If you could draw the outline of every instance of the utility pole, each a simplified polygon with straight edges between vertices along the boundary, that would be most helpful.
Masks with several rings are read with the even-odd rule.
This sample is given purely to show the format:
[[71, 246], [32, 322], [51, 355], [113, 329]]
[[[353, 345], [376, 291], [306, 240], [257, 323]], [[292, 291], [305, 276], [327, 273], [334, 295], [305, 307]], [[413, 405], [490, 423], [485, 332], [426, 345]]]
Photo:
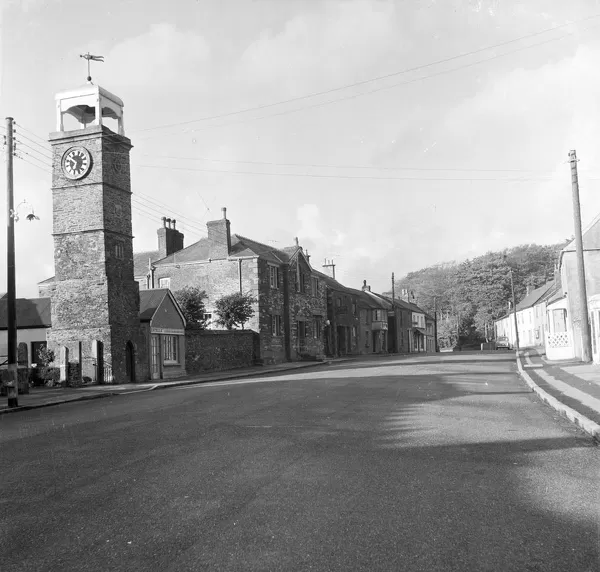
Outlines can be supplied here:
[[578, 160], [574, 149], [569, 152], [569, 157], [571, 169], [574, 227], [575, 232], [577, 263], [578, 291], [580, 301], [579, 312], [579, 316], [582, 350], [581, 362], [588, 362], [592, 361], [592, 355], [591, 340], [588, 315], [587, 294], [586, 286], [582, 232], [577, 165]]
[[516, 352], [518, 356], [520, 349], [520, 342], [519, 337], [517, 316], [516, 301], [514, 286], [513, 276], [513, 272], [512, 267], [509, 266], [510, 271], [511, 289], [512, 295], [513, 313], [515, 330]]
[[18, 407], [18, 384], [16, 302], [15, 253], [14, 223], [15, 225], [14, 210], [13, 171], [13, 154], [14, 150], [13, 129], [13, 118], [6, 117], [6, 144], [7, 186], [7, 321], [8, 355], [8, 380], [6, 384], [8, 399], [8, 407]]
[[439, 351], [438, 339], [437, 330], [437, 298], [435, 295], [433, 299], [434, 301], [434, 330], [435, 348], [435, 352]]

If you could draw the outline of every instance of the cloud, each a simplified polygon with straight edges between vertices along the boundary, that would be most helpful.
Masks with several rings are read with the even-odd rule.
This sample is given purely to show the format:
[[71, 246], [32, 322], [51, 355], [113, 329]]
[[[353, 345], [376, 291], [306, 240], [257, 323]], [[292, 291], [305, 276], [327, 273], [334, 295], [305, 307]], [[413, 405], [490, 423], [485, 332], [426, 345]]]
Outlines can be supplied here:
[[305, 204], [297, 209], [297, 218], [301, 224], [298, 234], [302, 239], [312, 239], [313, 241], [318, 240], [323, 238], [323, 232], [319, 229], [320, 217], [319, 208], [314, 204]]
[[106, 61], [111, 61], [111, 66], [104, 71], [104, 75], [113, 85], [144, 87], [150, 91], [176, 88], [179, 91], [203, 84], [201, 77], [207, 73], [211, 52], [208, 44], [204, 37], [192, 32], [179, 30], [175, 25], [168, 23], [151, 25], [148, 31], [136, 37], [125, 40], [117, 45], [107, 54]]
[[333, 85], [346, 81], [356, 81], [373, 75], [374, 69], [384, 63], [386, 54], [399, 50], [404, 41], [398, 34], [394, 19], [395, 6], [393, 2], [385, 1], [373, 2], [364, 0], [344, 1], [321, 3], [318, 8], [298, 15], [287, 21], [282, 30], [276, 34], [271, 30], [263, 30], [259, 37], [248, 46], [242, 55], [237, 73], [240, 78], [247, 78], [258, 87], [267, 85], [281, 93], [297, 94], [312, 86]]

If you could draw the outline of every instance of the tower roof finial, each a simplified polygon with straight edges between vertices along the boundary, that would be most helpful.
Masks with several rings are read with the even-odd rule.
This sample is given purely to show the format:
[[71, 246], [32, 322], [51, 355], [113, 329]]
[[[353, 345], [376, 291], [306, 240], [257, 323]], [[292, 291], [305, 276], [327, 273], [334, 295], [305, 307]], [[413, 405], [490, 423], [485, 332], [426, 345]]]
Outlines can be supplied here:
[[104, 62], [104, 56], [100, 56], [92, 55], [89, 52], [85, 54], [80, 54], [80, 57], [86, 59], [87, 61], [88, 74], [87, 78], [87, 82], [92, 83], [91, 80], [92, 80], [90, 72], [90, 61], [93, 61]]

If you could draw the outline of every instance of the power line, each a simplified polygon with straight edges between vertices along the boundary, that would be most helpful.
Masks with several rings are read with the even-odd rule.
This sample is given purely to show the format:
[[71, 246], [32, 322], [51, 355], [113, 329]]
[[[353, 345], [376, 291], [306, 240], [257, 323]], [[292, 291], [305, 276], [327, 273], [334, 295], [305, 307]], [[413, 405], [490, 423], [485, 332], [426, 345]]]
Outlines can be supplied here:
[[18, 134], [15, 130], [15, 135], [16, 137], [20, 137], [25, 139], [31, 143], [37, 146], [35, 150], [39, 149], [43, 150], [37, 152], [42, 153], [47, 154], [48, 158], [52, 158], [52, 154], [50, 149], [41, 145], [32, 139], [28, 137], [19, 131]]
[[[276, 102], [246, 108], [221, 114], [214, 115], [191, 120], [136, 130], [135, 133], [181, 126], [201, 122], [224, 118], [252, 111], [256, 111], [325, 95], [367, 84], [446, 63], [507, 45], [580, 23], [598, 18], [600, 13], [565, 24], [543, 30], [500, 43], [414, 67], [342, 86]], [[552, 39], [498, 55], [463, 66], [414, 80], [418, 81], [467, 67], [488, 61], [526, 49], [539, 46], [549, 42], [559, 40], [571, 33]], [[323, 103], [319, 105], [327, 105], [335, 102], [353, 98], [413, 82], [411, 81], [397, 84], [365, 92], [348, 97]], [[315, 106], [309, 106], [289, 111], [290, 113]], [[257, 119], [279, 115], [284, 113], [264, 116]]]
[[[41, 167], [41, 166], [26, 159], [18, 154], [13, 155], [23, 161], [43, 171], [48, 174], [52, 172], [47, 169], [48, 168]], [[32, 157], [30, 154], [30, 157], [34, 158], [36, 157]], [[28, 153], [24, 152], [25, 153], [29, 155]]]
[[266, 161], [230, 160], [215, 159], [207, 157], [189, 157], [142, 154], [146, 157], [178, 160], [195, 161], [202, 161], [233, 164], [246, 164], [285, 167], [314, 168], [345, 169], [373, 170], [396, 171], [426, 171], [469, 172], [504, 172], [527, 173], [550, 173], [554, 171], [550, 169], [540, 170], [530, 169], [526, 170], [516, 169], [488, 169], [466, 168], [433, 168], [377, 166], [355, 165], [339, 165], [307, 163], [282, 163]]
[[28, 129], [21, 124], [16, 122], [15, 121], [15, 125], [16, 125], [21, 129], [22, 129], [28, 133], [35, 137], [41, 141], [45, 144], [45, 146], [49, 147], [49, 145], [48, 141]]
[[[132, 196], [138, 200], [150, 202], [156, 206], [166, 210], [176, 216], [180, 220], [189, 222], [187, 224], [195, 225], [202, 223], [178, 212], [173, 210], [169, 205], [158, 200], [146, 194], [139, 192], [135, 192]], [[137, 198], [138, 195], [145, 198], [142, 199]], [[160, 213], [163, 215], [164, 211]]]
[[15, 136], [14, 140], [17, 145], [23, 146], [38, 154], [43, 157], [46, 162], [50, 160], [50, 163], [45, 163], [51, 166], [52, 157], [49, 157], [45, 155], [41, 152], [22, 141], [17, 137], [19, 136]]
[[174, 170], [215, 173], [227, 174], [269, 176], [296, 177], [322, 178], [329, 179], [346, 179], [369, 180], [393, 180], [436, 181], [488, 181], [511, 182], [546, 181], [551, 181], [554, 179], [546, 178], [527, 178], [523, 177], [515, 178], [498, 178], [494, 177], [484, 178], [463, 177], [459, 178], [435, 177], [386, 177], [339, 175], [304, 173], [289, 173], [263, 172], [232, 170], [224, 170], [184, 167], [136, 164], [135, 167], [148, 168], [160, 168]]
[[[154, 213], [160, 217], [164, 216], [164, 210], [159, 211], [159, 210], [151, 205], [147, 204], [136, 198], [132, 194], [132, 201], [135, 201], [135, 204], [143, 207], [149, 211]], [[185, 225], [200, 233], [206, 232], [206, 230], [199, 226], [196, 226], [193, 222], [189, 222], [183, 221]]]

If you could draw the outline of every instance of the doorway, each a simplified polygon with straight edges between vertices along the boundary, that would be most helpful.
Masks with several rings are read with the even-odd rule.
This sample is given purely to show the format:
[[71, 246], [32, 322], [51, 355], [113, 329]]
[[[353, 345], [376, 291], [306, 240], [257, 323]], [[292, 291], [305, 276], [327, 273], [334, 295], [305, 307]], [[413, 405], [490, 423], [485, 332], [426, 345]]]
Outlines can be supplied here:
[[128, 341], [126, 345], [126, 375], [127, 381], [131, 382], [135, 382], [135, 353], [133, 345], [131, 341]]

